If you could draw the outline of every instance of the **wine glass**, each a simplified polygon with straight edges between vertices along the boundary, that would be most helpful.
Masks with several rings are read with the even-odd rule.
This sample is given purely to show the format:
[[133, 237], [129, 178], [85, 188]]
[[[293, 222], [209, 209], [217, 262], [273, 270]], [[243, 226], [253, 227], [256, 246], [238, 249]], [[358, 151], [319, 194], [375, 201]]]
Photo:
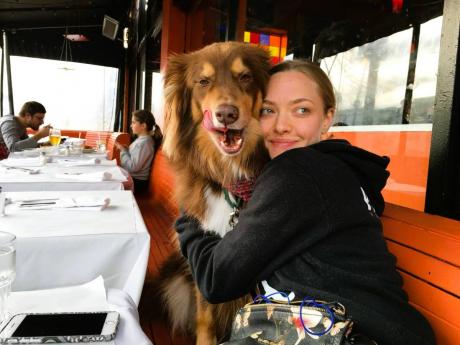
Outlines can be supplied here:
[[60, 144], [61, 140], [61, 132], [59, 129], [53, 128], [51, 130], [50, 128], [49, 139], [50, 143], [54, 146], [58, 146]]
[[0, 323], [4, 321], [8, 316], [7, 302], [11, 291], [11, 286], [16, 276], [15, 271], [16, 256], [15, 245], [16, 236], [10, 233], [0, 231]]

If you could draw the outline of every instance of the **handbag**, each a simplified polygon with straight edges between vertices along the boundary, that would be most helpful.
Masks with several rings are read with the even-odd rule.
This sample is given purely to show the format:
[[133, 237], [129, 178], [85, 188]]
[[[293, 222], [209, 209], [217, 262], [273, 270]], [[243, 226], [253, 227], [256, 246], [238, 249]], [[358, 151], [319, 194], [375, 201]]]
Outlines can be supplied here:
[[269, 300], [266, 296], [262, 296], [262, 303], [256, 299], [239, 310], [233, 321], [230, 339], [222, 345], [253, 345], [258, 344], [275, 345], [338, 345], [345, 344], [346, 338], [351, 332], [353, 323], [351, 319], [347, 318], [344, 306], [336, 302], [332, 303], [320, 302], [310, 298], [306, 298], [300, 302], [281, 302]]

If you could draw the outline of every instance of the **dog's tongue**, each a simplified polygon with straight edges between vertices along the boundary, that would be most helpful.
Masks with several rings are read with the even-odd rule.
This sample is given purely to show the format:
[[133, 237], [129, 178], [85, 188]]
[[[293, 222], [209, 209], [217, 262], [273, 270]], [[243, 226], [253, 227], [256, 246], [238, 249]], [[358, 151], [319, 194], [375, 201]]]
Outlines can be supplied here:
[[230, 130], [227, 126], [221, 127], [215, 127], [212, 121], [212, 114], [210, 110], [206, 109], [203, 113], [203, 119], [202, 124], [204, 128], [210, 131], [217, 132], [219, 133], [219, 140], [220, 144], [224, 151], [228, 153], [233, 153], [238, 152], [241, 147], [242, 143], [242, 139], [241, 130]]
[[212, 120], [212, 114], [210, 110], [206, 109], [203, 114], [203, 121], [202, 123], [203, 127], [207, 129], [208, 130], [214, 130], [218, 129], [214, 127]]
[[222, 132], [225, 134], [227, 131], [228, 130], [226, 126], [224, 127], [215, 127], [212, 121], [212, 114], [210, 110], [206, 109], [203, 113], [203, 120], [202, 124], [205, 129], [212, 131], [217, 131]]

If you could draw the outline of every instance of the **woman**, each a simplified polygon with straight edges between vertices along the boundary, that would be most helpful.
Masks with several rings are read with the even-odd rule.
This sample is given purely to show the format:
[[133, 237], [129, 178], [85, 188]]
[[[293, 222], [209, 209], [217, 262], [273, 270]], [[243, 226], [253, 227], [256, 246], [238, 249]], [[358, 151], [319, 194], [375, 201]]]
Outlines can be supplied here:
[[[131, 125], [132, 133], [138, 137], [128, 148], [119, 143], [114, 143], [121, 152], [120, 158], [121, 162], [121, 166], [129, 172], [133, 179], [135, 193], [144, 192], [147, 188], [151, 165], [155, 151], [161, 144], [162, 134], [160, 129], [156, 124], [153, 114], [147, 110], [138, 110], [132, 113]], [[151, 133], [154, 128], [153, 135]]]
[[221, 238], [213, 233], [203, 233], [196, 221], [186, 216], [179, 219], [176, 225], [183, 253], [188, 259], [195, 279], [203, 295], [212, 303], [228, 301], [248, 293], [258, 283], [266, 294], [279, 291], [289, 294], [297, 300], [310, 296], [318, 300], [341, 302], [355, 323], [354, 331], [365, 335], [381, 345], [414, 344], [435, 344], [431, 328], [423, 316], [408, 304], [407, 296], [402, 289], [402, 280], [395, 268], [395, 259], [387, 250], [379, 217], [383, 211], [384, 203], [381, 193], [389, 174], [385, 169], [389, 160], [353, 146], [342, 140], [320, 140], [330, 127], [334, 116], [336, 104], [332, 86], [328, 78], [320, 68], [307, 62], [291, 61], [273, 67], [261, 114], [260, 122], [265, 144], [272, 159], [258, 178], [251, 200], [241, 213], [235, 229]]

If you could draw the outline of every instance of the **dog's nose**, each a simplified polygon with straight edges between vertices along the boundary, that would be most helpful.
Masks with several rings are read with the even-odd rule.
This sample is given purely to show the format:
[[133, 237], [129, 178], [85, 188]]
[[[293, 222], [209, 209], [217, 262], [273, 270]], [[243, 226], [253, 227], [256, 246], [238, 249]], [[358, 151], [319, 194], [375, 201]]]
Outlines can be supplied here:
[[215, 116], [216, 114], [216, 119], [221, 123], [228, 125], [233, 123], [238, 120], [239, 114], [238, 108], [232, 105], [221, 105], [216, 109]]

